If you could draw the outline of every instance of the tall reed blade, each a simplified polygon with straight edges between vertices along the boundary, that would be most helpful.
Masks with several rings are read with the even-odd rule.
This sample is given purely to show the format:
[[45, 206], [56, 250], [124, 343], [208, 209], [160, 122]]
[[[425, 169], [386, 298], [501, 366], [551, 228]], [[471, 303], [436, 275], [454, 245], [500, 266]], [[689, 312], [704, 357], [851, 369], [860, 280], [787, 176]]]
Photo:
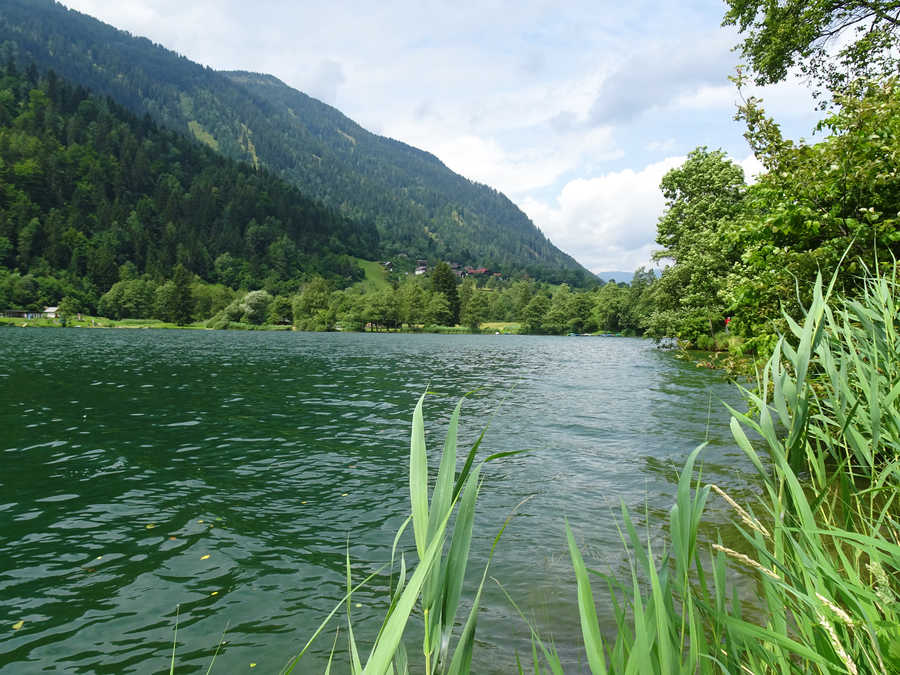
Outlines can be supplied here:
[[594, 675], [604, 674], [608, 672], [604, 655], [605, 647], [600, 632], [596, 608], [586, 567], [567, 520], [565, 526], [569, 550], [576, 577], [578, 606], [585, 648], [590, 668]]
[[428, 474], [424, 427], [423, 405], [426, 393], [419, 398], [414, 410], [412, 425], [410, 448], [409, 479], [412, 518], [416, 547], [419, 558], [423, 559], [427, 548], [429, 519], [428, 510]]

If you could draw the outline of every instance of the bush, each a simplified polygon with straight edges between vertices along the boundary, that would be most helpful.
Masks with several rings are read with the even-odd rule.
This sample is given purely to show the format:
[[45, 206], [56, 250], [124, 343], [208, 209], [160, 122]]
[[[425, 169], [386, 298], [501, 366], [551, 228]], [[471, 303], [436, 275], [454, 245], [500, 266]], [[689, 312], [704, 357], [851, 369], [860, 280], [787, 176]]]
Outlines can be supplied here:
[[267, 322], [271, 324], [279, 324], [286, 325], [292, 323], [293, 312], [291, 300], [283, 295], [279, 295], [274, 298], [270, 305], [268, 313]]
[[264, 323], [268, 313], [268, 309], [273, 297], [266, 290], [258, 290], [249, 292], [243, 299], [240, 304], [240, 309], [242, 310], [241, 321], [252, 324], [257, 325]]

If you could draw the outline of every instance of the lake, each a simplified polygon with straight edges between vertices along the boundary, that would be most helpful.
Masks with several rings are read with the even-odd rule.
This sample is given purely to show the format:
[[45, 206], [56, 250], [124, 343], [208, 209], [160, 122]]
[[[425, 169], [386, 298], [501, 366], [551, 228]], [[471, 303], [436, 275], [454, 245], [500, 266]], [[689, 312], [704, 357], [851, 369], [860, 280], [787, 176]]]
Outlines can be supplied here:
[[[502, 594], [498, 582], [559, 650], [572, 673], [584, 671], [574, 581], [565, 540], [564, 518], [568, 518], [591, 568], [625, 574], [628, 562], [616, 528], [622, 501], [642, 519], [666, 517], [682, 462], [695, 446], [708, 439], [702, 474], [740, 496], [753, 490], [747, 464], [730, 438], [723, 401], [740, 406], [739, 394], [720, 374], [695, 367], [641, 339], [614, 338], [10, 328], [0, 334], [0, 674], [168, 672], [178, 606], [177, 673], [204, 672], [227, 625], [214, 673], [276, 672], [300, 649], [345, 591], [344, 560], [348, 545], [357, 581], [388, 560], [395, 531], [408, 513], [409, 428], [414, 404], [428, 387], [425, 411], [430, 464], [435, 471], [448, 417], [459, 397], [474, 390], [462, 409], [461, 456], [490, 419], [481, 454], [522, 449], [530, 452], [486, 465], [469, 577], [479, 579], [492, 538], [517, 504], [527, 497], [499, 543], [479, 620], [474, 672], [510, 672], [516, 653], [530, 655], [529, 630]], [[387, 603], [387, 577], [383, 574], [354, 600], [354, 630], [361, 641], [371, 640]], [[333, 627], [320, 637], [313, 654], [296, 672], [320, 672], [334, 637]], [[728, 513], [712, 505], [712, 521], [726, 522]], [[595, 587], [602, 608], [606, 589]], [[656, 527], [649, 534], [663, 546]]]

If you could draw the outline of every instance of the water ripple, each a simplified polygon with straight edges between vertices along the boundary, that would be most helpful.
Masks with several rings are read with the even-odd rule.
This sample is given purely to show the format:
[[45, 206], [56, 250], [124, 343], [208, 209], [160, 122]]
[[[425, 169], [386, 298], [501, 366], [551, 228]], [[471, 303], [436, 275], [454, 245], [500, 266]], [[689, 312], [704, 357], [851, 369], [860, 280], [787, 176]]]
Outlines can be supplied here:
[[[406, 469], [411, 410], [427, 384], [434, 393], [425, 399], [429, 447], [437, 448], [457, 397], [483, 387], [464, 404], [460, 446], [467, 449], [494, 413], [483, 451], [531, 450], [486, 468], [473, 555], [476, 575], [496, 530], [519, 500], [533, 495], [505, 532], [491, 571], [540, 625], [551, 630], [563, 657], [579, 664], [577, 616], [561, 519], [568, 517], [594, 566], [615, 571], [625, 564], [614, 523], [620, 500], [634, 508], [667, 509], [680, 461], [709, 434], [706, 472], [724, 485], [745, 486], [738, 453], [729, 443], [720, 398], [737, 403], [733, 390], [713, 374], [686, 367], [642, 340], [465, 336], [67, 330], [0, 331], [0, 363], [6, 364], [0, 399], [0, 449], [6, 457], [0, 479], [0, 615], [23, 623], [21, 630], [0, 629], [0, 675], [63, 672], [127, 673], [166, 670], [171, 649], [176, 607], [180, 607], [178, 658], [180, 673], [205, 671], [226, 622], [232, 625], [215, 667], [233, 673], [255, 661], [263, 672], [278, 671], [345, 592], [344, 563], [348, 544], [357, 580], [387, 561], [394, 532], [408, 512]], [[496, 589], [488, 589], [479, 623], [478, 673], [509, 672], [513, 650], [529, 651], [528, 631]], [[383, 614], [389, 579], [381, 573], [357, 597], [360, 641], [371, 640], [374, 626], [364, 620]], [[307, 667], [314, 672], [330, 646], [325, 639]], [[400, 543], [407, 556], [415, 549], [406, 539]]]

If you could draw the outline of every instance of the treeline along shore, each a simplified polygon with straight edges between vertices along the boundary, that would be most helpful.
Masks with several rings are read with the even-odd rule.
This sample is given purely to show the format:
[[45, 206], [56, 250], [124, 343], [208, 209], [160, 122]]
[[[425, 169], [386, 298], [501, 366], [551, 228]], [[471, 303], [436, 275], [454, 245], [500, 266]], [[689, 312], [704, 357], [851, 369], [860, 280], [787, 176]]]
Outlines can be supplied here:
[[852, 295], [865, 269], [890, 263], [900, 250], [900, 192], [895, 161], [900, 123], [900, 95], [895, 78], [854, 82], [833, 93], [831, 108], [821, 126], [828, 136], [814, 145], [788, 141], [754, 98], [741, 108], [750, 142], [767, 171], [748, 186], [740, 168], [719, 151], [699, 148], [661, 181], [668, 205], [657, 225], [661, 274], [640, 268], [630, 284], [580, 279], [574, 284], [541, 280], [524, 269], [507, 273], [397, 255], [390, 260], [364, 260], [377, 246], [378, 232], [328, 210], [268, 173], [216, 156], [212, 150], [162, 128], [53, 75], [7, 61], [0, 82], [0, 308], [38, 312], [54, 306], [62, 316], [92, 315], [113, 319], [152, 319], [180, 325], [202, 323], [207, 326], [291, 325], [304, 330], [392, 330], [455, 325], [474, 331], [493, 321], [514, 324], [511, 329], [532, 334], [615, 333], [676, 338], [686, 345], [767, 354], [787, 325], [782, 309], [795, 321], [809, 301], [814, 274], [837, 275], [837, 289]]

